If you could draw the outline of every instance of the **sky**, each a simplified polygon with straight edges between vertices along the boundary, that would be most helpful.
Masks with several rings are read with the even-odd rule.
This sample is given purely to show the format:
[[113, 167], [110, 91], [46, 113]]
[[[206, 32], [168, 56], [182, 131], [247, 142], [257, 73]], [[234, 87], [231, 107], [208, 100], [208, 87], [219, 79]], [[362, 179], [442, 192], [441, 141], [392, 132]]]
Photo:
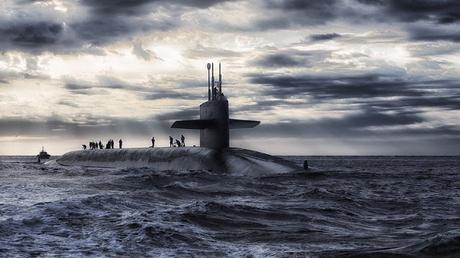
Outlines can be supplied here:
[[59, 154], [78, 149], [90, 140], [123, 139], [126, 147], [147, 147], [154, 135], [159, 146], [167, 146], [169, 134], [176, 138], [184, 134], [188, 145], [199, 144], [199, 133], [193, 130], [170, 129], [174, 120], [199, 118], [199, 105], [207, 99], [207, 62], [223, 63], [223, 92], [229, 99], [231, 116], [235, 118], [261, 120], [261, 126], [231, 131], [231, 145], [281, 155], [460, 155], [460, 2], [455, 0], [326, 0], [322, 1], [278, 0], [225, 1], [219, 0], [1, 0], [0, 5], [0, 155], [37, 154], [43, 145], [50, 154]]

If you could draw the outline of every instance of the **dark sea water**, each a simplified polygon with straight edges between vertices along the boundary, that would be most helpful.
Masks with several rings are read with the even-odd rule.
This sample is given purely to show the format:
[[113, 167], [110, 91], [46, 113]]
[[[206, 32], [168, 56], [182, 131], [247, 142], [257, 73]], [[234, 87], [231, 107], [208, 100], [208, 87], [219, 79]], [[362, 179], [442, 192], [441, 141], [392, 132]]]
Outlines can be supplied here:
[[193, 257], [197, 256], [226, 257], [460, 257], [460, 157], [286, 157], [301, 164], [307, 158], [311, 167], [311, 171], [269, 175], [262, 177], [244, 177], [204, 172], [153, 171], [149, 169], [110, 169], [63, 167], [56, 164], [34, 164], [31, 157], [0, 157], [0, 257]]

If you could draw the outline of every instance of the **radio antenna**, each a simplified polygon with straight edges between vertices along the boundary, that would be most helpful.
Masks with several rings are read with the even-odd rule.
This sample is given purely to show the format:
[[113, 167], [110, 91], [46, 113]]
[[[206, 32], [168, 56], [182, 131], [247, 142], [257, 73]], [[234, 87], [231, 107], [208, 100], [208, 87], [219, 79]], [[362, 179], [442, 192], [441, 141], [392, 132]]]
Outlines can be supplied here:
[[207, 63], [207, 67], [208, 79], [208, 100], [212, 99], [211, 98], [211, 91], [210, 86], [211, 88], [210, 81], [210, 74], [211, 64], [209, 63]]
[[221, 63], [219, 63], [219, 94], [222, 94], [222, 80], [221, 67]]

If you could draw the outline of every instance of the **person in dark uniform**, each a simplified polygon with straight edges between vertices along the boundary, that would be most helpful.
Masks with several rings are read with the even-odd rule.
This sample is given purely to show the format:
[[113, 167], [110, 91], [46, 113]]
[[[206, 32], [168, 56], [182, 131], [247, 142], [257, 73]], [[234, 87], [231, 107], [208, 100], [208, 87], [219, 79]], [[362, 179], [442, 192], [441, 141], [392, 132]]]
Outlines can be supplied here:
[[184, 135], [181, 135], [181, 141], [182, 147], [185, 147], [185, 139]]
[[176, 142], [177, 147], [181, 147], [181, 142], [177, 139], [175, 140]]
[[119, 141], [119, 148], [122, 149], [122, 146], [123, 142], [121, 138]]
[[87, 148], [87, 147], [84, 143], [82, 146], [85, 151]]
[[170, 147], [174, 147], [173, 139], [170, 135], [169, 137]]
[[155, 139], [156, 138], [152, 137], [151, 142], [152, 142], [152, 146], [150, 147], [154, 148], [155, 144]]

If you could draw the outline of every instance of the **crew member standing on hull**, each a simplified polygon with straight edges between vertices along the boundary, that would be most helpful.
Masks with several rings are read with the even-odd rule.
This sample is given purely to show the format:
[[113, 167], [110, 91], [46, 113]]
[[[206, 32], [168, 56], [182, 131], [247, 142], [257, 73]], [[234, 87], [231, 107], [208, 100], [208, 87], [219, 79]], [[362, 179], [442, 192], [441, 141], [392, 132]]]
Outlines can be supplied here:
[[174, 147], [173, 140], [173, 139], [170, 135], [169, 137], [170, 147]]
[[121, 138], [119, 141], [119, 149], [122, 149], [122, 144], [123, 142]]
[[181, 141], [182, 147], [185, 147], [185, 139], [184, 135], [181, 135]]
[[150, 147], [154, 148], [155, 144], [155, 139], [156, 138], [152, 137], [151, 142], [152, 142], [152, 146]]

